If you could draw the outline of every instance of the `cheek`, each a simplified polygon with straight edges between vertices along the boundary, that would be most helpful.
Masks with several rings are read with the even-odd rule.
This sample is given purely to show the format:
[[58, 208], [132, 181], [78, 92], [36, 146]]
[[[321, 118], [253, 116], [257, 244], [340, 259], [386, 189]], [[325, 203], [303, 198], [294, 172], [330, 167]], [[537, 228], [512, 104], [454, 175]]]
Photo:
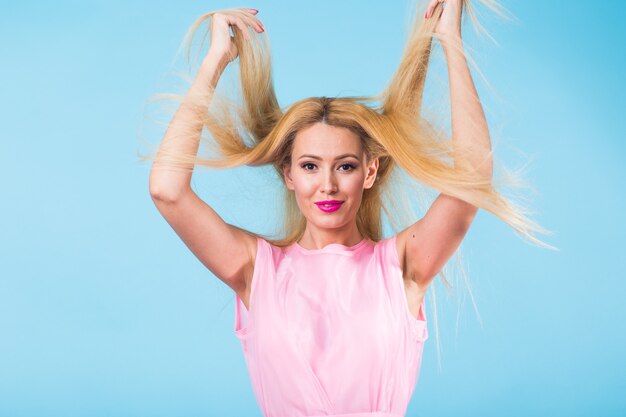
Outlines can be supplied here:
[[352, 178], [347, 179], [342, 185], [343, 190], [353, 196], [357, 195], [362, 194], [363, 190], [363, 178], [355, 176]]
[[296, 195], [301, 197], [305, 197], [316, 191], [316, 186], [313, 182], [302, 177], [293, 177], [293, 185], [294, 191]]

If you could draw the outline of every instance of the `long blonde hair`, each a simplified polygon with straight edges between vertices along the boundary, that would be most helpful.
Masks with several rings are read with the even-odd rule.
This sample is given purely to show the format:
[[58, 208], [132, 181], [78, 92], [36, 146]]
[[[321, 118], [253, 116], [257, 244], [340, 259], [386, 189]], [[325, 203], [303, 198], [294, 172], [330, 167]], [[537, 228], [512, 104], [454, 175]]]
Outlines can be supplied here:
[[[160, 149], [156, 156], [142, 156], [143, 161], [158, 159], [161, 164], [193, 170], [196, 165], [225, 169], [244, 165], [253, 166], [271, 165], [284, 183], [283, 167], [290, 163], [292, 146], [297, 132], [318, 122], [349, 129], [358, 135], [368, 159], [379, 158], [378, 177], [374, 186], [365, 190], [356, 220], [358, 230], [365, 237], [378, 241], [383, 238], [383, 214], [387, 217], [391, 226], [396, 232], [415, 222], [417, 216], [407, 199], [407, 188], [419, 183], [445, 194], [459, 198], [495, 215], [532, 243], [544, 248], [557, 249], [535, 238], [536, 233], [551, 233], [530, 219], [525, 208], [502, 195], [496, 188], [517, 187], [523, 183], [517, 174], [508, 173], [505, 181], [497, 186], [493, 178], [487, 178], [474, 167], [452, 162], [457, 158], [461, 159], [468, 150], [453, 146], [451, 138], [424, 118], [423, 95], [426, 76], [430, 61], [433, 39], [437, 38], [434, 29], [442, 11], [441, 3], [434, 8], [433, 18], [423, 19], [424, 8], [418, 3], [417, 12], [400, 64], [386, 88], [378, 95], [370, 97], [310, 97], [296, 102], [284, 109], [280, 107], [273, 86], [269, 43], [266, 35], [250, 31], [251, 40], [245, 41], [239, 27], [233, 27], [234, 37], [239, 53], [240, 82], [243, 104], [237, 103], [213, 89], [204, 97], [162, 96], [182, 100], [199, 107], [203, 126], [211, 135], [201, 138], [220, 154], [217, 159], [203, 158], [195, 154], [176, 154]], [[306, 220], [300, 211], [293, 192], [284, 186], [284, 208], [282, 229], [272, 237], [250, 232], [282, 247], [292, 244], [302, 236], [306, 226]], [[188, 61], [194, 35], [202, 23], [210, 19], [212, 12], [200, 16], [189, 29], [185, 37]], [[481, 28], [468, 1], [464, 0], [463, 6], [476, 26]], [[490, 9], [502, 15], [501, 6], [490, 0], [480, 0]], [[439, 274], [446, 286], [450, 286], [443, 269]], [[229, 9], [230, 14], [244, 13], [237, 9]], [[486, 150], [485, 162], [494, 154]], [[436, 326], [436, 302], [433, 298], [435, 313]], [[455, 45], [466, 55], [465, 49]]]

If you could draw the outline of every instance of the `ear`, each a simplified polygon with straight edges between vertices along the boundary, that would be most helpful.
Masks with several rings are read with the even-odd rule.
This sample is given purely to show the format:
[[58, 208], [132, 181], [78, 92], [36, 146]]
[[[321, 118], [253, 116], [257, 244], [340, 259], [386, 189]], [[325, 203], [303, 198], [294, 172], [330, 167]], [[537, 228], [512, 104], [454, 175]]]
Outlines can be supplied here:
[[291, 164], [287, 164], [283, 166], [283, 176], [285, 184], [289, 190], [294, 190], [293, 182], [291, 176]]
[[373, 160], [368, 163], [367, 169], [367, 173], [364, 184], [364, 188], [367, 189], [371, 188], [374, 184], [377, 178], [377, 173], [379, 164], [379, 160], [378, 158], [374, 158]]

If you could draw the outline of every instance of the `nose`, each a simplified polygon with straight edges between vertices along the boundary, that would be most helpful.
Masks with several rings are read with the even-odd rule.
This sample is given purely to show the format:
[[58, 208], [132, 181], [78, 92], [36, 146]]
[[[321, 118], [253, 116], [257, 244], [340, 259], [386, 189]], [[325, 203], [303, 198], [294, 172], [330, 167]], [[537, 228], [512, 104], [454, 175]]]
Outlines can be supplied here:
[[321, 188], [322, 192], [329, 194], [333, 193], [337, 191], [337, 182], [335, 177], [332, 171], [331, 172], [327, 172], [324, 176], [322, 181]]

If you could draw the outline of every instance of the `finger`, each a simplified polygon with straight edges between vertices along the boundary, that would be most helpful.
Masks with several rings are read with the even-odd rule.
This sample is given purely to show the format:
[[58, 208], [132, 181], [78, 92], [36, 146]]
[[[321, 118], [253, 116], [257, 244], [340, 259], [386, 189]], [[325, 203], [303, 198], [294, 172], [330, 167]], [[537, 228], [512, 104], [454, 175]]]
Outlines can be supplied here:
[[445, 1], [446, 0], [431, 0], [431, 1], [428, 6], [427, 11], [425, 15], [426, 18], [431, 18], [435, 7], [440, 3], [442, 3], [442, 8]]
[[431, 0], [428, 5], [425, 15], [426, 18], [430, 18], [432, 15], [432, 10], [434, 6], [438, 3], [438, 0]]
[[257, 9], [251, 8], [244, 8], [242, 9], [246, 10], [255, 15], [259, 12]]
[[240, 30], [243, 34], [245, 39], [249, 41], [250, 37], [248, 31], [247, 26], [243, 20], [239, 18], [234, 17], [232, 23], [236, 25]]
[[265, 28], [262, 22], [256, 18], [254, 18], [254, 25], [258, 28], [259, 32], [261, 32], [265, 31]]
[[259, 32], [263, 32], [265, 30], [264, 26], [260, 20], [254, 16], [246, 16], [242, 18], [251, 26], [256, 30]]

